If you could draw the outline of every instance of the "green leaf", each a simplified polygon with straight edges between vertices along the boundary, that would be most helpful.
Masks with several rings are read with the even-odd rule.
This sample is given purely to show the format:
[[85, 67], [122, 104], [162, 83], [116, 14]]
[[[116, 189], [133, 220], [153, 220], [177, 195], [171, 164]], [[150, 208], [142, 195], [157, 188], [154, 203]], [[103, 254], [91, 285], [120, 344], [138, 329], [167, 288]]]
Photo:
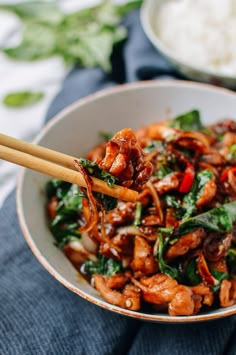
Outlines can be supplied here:
[[162, 151], [164, 147], [163, 144], [163, 142], [158, 140], [150, 140], [147, 145], [143, 150], [145, 153], [149, 153], [148, 154], [153, 152], [157, 150], [160, 151]]
[[190, 192], [184, 196], [183, 201], [183, 208], [184, 206], [186, 212], [185, 213], [182, 217], [184, 219], [191, 217], [196, 211], [196, 202], [201, 196], [204, 190], [206, 183], [214, 177], [212, 171], [206, 169], [201, 171], [197, 173], [192, 186]]
[[22, 36], [22, 42], [18, 46], [11, 48], [4, 48], [4, 53], [15, 60], [24, 61], [32, 61], [47, 58], [55, 54], [57, 45], [56, 40], [57, 40], [56, 35], [54, 28], [48, 25], [31, 21], [32, 20], [27, 20], [24, 24]]
[[179, 227], [175, 233], [175, 235], [182, 235], [187, 233], [197, 228], [202, 227], [208, 230], [225, 233], [231, 231], [233, 226], [233, 223], [236, 222], [236, 201], [219, 206], [220, 207], [209, 210], [209, 211], [188, 219], [181, 223]]
[[88, 274], [99, 274], [109, 276], [111, 276], [118, 273], [122, 271], [122, 267], [121, 262], [118, 261], [110, 258], [106, 258], [102, 255], [99, 255], [97, 263], [91, 260], [86, 260], [84, 264], [83, 265], [83, 271]]
[[118, 6], [118, 9], [117, 10], [120, 16], [124, 16], [125, 15], [132, 10], [137, 8], [138, 7], [142, 5], [143, 1], [144, 0], [134, 0], [132, 1], [131, 1], [122, 5]]
[[217, 270], [211, 269], [210, 270], [210, 271], [212, 275], [218, 282], [217, 284], [211, 287], [212, 291], [215, 292], [219, 290], [222, 282], [224, 279], [228, 279], [229, 276], [228, 273], [221, 272]]
[[88, 174], [94, 177], [96, 177], [106, 182], [109, 187], [113, 187], [113, 186], [117, 181], [118, 183], [118, 179], [109, 173], [99, 167], [98, 164], [87, 159], [81, 158], [79, 161], [79, 162], [85, 169]]
[[3, 104], [8, 107], [15, 108], [19, 108], [24, 107], [31, 106], [37, 103], [41, 100], [43, 99], [44, 95], [42, 92], [30, 91], [24, 91], [20, 92], [13, 92], [6, 95], [3, 99]]
[[173, 171], [164, 163], [159, 162], [157, 166], [157, 170], [154, 174], [154, 175], [159, 178], [157, 179], [162, 179]]
[[200, 276], [198, 271], [196, 259], [194, 257], [193, 260], [192, 258], [185, 269], [184, 274], [184, 275], [189, 285], [194, 286], [199, 284], [202, 280], [201, 276]]
[[66, 182], [56, 178], [52, 178], [46, 185], [46, 194], [48, 198], [55, 196], [60, 199], [63, 197], [64, 191], [66, 191], [67, 192], [71, 185], [70, 183]]
[[[164, 253], [167, 246], [170, 240], [173, 230], [172, 228], [159, 228], [158, 233], [158, 239], [159, 243], [158, 248], [158, 263], [160, 271], [165, 274], [175, 279], [178, 279], [179, 275], [178, 270], [175, 268], [165, 263], [164, 258]], [[163, 238], [165, 235], [165, 241]]]
[[106, 211], [108, 211], [112, 210], [117, 207], [118, 201], [116, 198], [106, 195], [99, 193], [94, 193], [96, 198]]
[[21, 18], [23, 25], [22, 41], [17, 47], [4, 49], [5, 54], [16, 60], [27, 60], [32, 61], [47, 58], [56, 55], [60, 55], [66, 63], [73, 65], [78, 64], [84, 67], [95, 67], [99, 66], [107, 72], [111, 70], [111, 56], [114, 46], [118, 43], [127, 38], [127, 30], [120, 23], [124, 14], [131, 9], [139, 5], [138, 1], [131, 2], [130, 5], [122, 6], [118, 6], [110, 1], [104, 1], [99, 5], [70, 14], [63, 14], [55, 1], [31, 1], [28, 3], [9, 5], [2, 5], [2, 7], [14, 12]]
[[169, 124], [171, 127], [185, 131], [195, 131], [200, 130], [204, 127], [201, 121], [200, 116], [200, 112], [197, 110], [193, 110], [182, 115], [178, 116], [172, 120]]
[[102, 139], [106, 142], [108, 142], [112, 138], [114, 134], [110, 132], [102, 131], [100, 131], [99, 134]]
[[63, 14], [59, 8], [56, 1], [44, 0], [46, 1], [26, 1], [18, 3], [6, 4], [0, 4], [0, 9], [9, 11], [14, 13], [22, 19], [25, 20], [31, 19], [32, 20], [36, 20], [45, 23], [55, 24], [60, 23], [63, 17]]

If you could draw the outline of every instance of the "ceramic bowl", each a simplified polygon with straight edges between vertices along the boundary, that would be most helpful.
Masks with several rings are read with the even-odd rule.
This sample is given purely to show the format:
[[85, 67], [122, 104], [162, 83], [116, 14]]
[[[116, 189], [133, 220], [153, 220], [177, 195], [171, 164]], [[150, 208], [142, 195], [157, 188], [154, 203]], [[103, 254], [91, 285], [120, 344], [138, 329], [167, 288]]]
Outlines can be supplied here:
[[[236, 88], [236, 76], [225, 75], [213, 70], [205, 69], [201, 67], [196, 66], [183, 61], [178, 58], [177, 54], [173, 54], [169, 49], [160, 39], [155, 28], [156, 24], [157, 15], [160, 8], [164, 3], [170, 0], [145, 0], [140, 12], [141, 16], [141, 21], [143, 29], [147, 36], [154, 46], [173, 66], [178, 71], [186, 77], [193, 80], [214, 84], [220, 86], [231, 88]], [[178, 36], [178, 33], [173, 35]]]
[[[200, 109], [205, 123], [209, 124], [225, 117], [236, 117], [236, 95], [230, 91], [202, 84], [177, 81], [154, 81], [152, 82], [138, 83], [121, 86], [99, 92], [87, 98], [81, 100], [68, 107], [51, 120], [38, 136], [34, 143], [75, 156], [82, 157], [92, 147], [99, 142], [98, 132], [103, 130], [115, 132], [125, 127], [137, 128], [152, 122], [156, 121], [194, 109]], [[89, 301], [108, 310], [139, 319], [162, 322], [194, 322], [218, 318], [236, 313], [236, 305], [228, 308], [214, 310], [207, 313], [194, 316], [171, 317], [167, 314], [136, 312], [119, 308], [104, 301], [95, 289], [88, 284], [78, 273], [59, 248], [55, 247], [53, 237], [48, 229], [45, 211], [45, 184], [50, 178], [34, 171], [23, 169], [18, 183], [17, 196], [17, 207], [20, 224], [26, 240], [38, 260], [52, 276], [72, 291]]]

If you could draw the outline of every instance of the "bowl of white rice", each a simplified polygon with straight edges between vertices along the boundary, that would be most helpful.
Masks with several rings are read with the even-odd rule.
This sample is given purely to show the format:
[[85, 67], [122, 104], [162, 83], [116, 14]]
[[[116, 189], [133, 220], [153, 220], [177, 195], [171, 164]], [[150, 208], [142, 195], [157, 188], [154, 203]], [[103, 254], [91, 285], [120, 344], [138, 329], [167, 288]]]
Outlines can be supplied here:
[[207, 82], [223, 86], [234, 88], [236, 87], [236, 0], [145, 0], [141, 10], [141, 19], [142, 25], [147, 36], [158, 51], [168, 59], [176, 69], [190, 79]]

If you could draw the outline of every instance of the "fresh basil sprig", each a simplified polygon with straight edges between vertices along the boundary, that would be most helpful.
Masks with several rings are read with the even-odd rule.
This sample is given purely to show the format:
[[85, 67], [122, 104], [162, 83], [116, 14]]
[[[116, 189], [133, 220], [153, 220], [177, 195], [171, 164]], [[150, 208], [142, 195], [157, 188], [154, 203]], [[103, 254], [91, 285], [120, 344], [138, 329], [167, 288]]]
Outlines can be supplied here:
[[178, 229], [174, 233], [176, 236], [185, 234], [197, 228], [202, 227], [208, 230], [213, 231], [225, 233], [231, 231], [234, 225], [232, 224], [236, 222], [236, 201], [224, 204], [219, 207], [210, 210], [206, 212], [185, 220], [185, 221], [181, 223]]
[[84, 67], [100, 67], [106, 71], [111, 71], [111, 57], [114, 46], [127, 38], [127, 31], [125, 27], [121, 25], [122, 17], [128, 12], [141, 4], [142, 0], [135, 0], [123, 5], [118, 6], [110, 1], [104, 0], [99, 5], [81, 10], [73, 13], [63, 13], [59, 6], [57, 1], [25, 1], [21, 3], [9, 4], [1, 4], [0, 9], [8, 10], [16, 14], [22, 20], [22, 41], [18, 46], [4, 49], [4, 53], [10, 57], [16, 60], [32, 61], [46, 58], [57, 55], [63, 58], [65, 62], [71, 65], [78, 64]]

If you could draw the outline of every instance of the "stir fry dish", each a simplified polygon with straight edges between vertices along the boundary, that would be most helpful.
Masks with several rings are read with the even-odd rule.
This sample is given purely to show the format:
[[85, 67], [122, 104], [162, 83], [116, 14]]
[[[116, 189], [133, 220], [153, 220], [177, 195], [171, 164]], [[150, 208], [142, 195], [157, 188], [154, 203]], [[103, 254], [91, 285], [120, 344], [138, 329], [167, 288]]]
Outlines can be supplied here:
[[[133, 311], [166, 312], [171, 316], [189, 316], [221, 307], [228, 307], [236, 304], [236, 121], [225, 119], [211, 126], [203, 126], [199, 111], [194, 110], [169, 120], [154, 123], [139, 129], [134, 133], [131, 129], [126, 128], [113, 136], [108, 133], [102, 133], [104, 141], [89, 152], [86, 157], [75, 162], [77, 168], [83, 175], [87, 185], [85, 189], [54, 178], [47, 183], [47, 209], [49, 225], [56, 242], [73, 264], [108, 303]], [[106, 181], [108, 185], [118, 184], [139, 191], [138, 198], [135, 203], [121, 201], [99, 193], [92, 192], [91, 183], [91, 176], [95, 176]]]

